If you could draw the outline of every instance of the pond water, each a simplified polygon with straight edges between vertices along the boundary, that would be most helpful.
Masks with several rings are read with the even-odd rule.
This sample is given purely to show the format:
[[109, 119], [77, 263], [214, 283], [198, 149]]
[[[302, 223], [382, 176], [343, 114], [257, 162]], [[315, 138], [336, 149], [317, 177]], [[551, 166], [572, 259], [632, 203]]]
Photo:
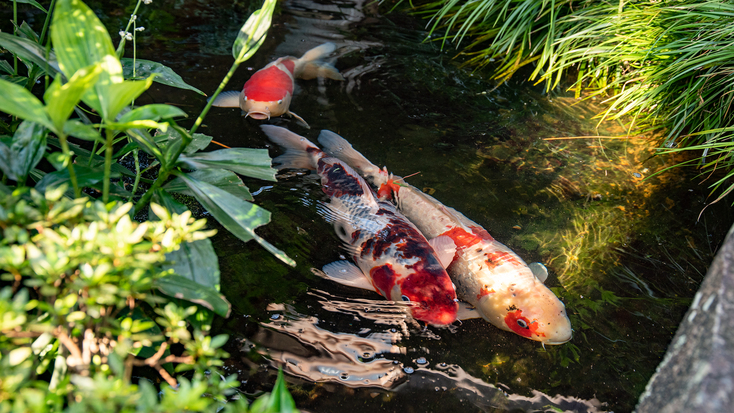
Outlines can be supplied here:
[[[545, 347], [474, 318], [445, 328], [424, 327], [407, 318], [403, 307], [369, 292], [344, 287], [315, 276], [310, 272], [345, 254], [332, 228], [317, 212], [318, 203], [327, 200], [315, 175], [296, 171], [279, 175], [278, 183], [246, 180], [258, 204], [272, 212], [272, 222], [257, 232], [296, 260], [297, 268], [288, 268], [254, 243], [243, 243], [222, 230], [213, 241], [220, 259], [222, 291], [233, 305], [232, 315], [215, 328], [231, 335], [226, 372], [239, 374], [242, 392], [253, 394], [271, 389], [277, 367], [283, 367], [299, 409], [313, 412], [550, 411], [630, 412], [664, 352], [733, 219], [727, 199], [704, 210], [709, 190], [694, 171], [679, 169], [649, 177], [654, 173], [685, 158], [655, 155], [654, 143], [643, 137], [619, 140], [625, 129], [618, 123], [597, 124], [595, 102], [579, 102], [561, 91], [548, 94], [519, 77], [498, 87], [485, 75], [460, 67], [454, 49], [425, 41], [424, 22], [400, 13], [384, 14], [385, 8], [365, 0], [287, 0], [281, 3], [265, 44], [253, 58], [240, 67], [227, 89], [239, 90], [253, 72], [279, 56], [300, 54], [328, 40], [338, 45], [335, 62], [347, 81], [299, 81], [290, 109], [310, 123], [310, 131], [288, 116], [270, 121], [314, 140], [322, 128], [340, 133], [373, 162], [403, 176], [414, 174], [408, 181], [477, 222], [526, 261], [544, 263], [551, 273], [547, 282], [566, 305], [575, 333], [570, 343]], [[139, 25], [147, 27], [137, 38], [137, 56], [169, 65], [190, 84], [211, 94], [232, 64], [231, 45], [241, 24], [258, 5], [239, 1], [156, 0], [139, 11]], [[279, 153], [259, 130], [260, 121], [241, 117], [239, 109], [212, 108], [200, 131], [229, 146], [271, 148], [272, 157]], [[206, 101], [203, 96], [155, 84], [139, 103], [170, 103], [185, 109], [194, 119]], [[133, 8], [90, 1], [112, 34], [122, 29]]]

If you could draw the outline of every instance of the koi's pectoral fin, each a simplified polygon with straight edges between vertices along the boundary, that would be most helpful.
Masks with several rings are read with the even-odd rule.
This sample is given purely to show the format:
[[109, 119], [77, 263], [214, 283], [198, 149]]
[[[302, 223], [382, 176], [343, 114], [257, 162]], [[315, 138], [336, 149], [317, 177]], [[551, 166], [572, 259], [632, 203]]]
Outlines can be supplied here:
[[310, 129], [310, 127], [306, 121], [298, 115], [290, 111], [287, 112], [287, 113], [298, 121], [302, 123], [305, 128]]
[[223, 107], [227, 107], [240, 108], [240, 98], [241, 92], [233, 91], [226, 91], [220, 93], [212, 103], [212, 106]]
[[538, 262], [535, 262], [528, 265], [528, 266], [533, 274], [541, 283], [545, 282], [548, 276], [548, 270], [543, 264]]
[[437, 256], [443, 267], [446, 268], [450, 265], [454, 258], [456, 250], [456, 246], [453, 240], [447, 236], [443, 235], [432, 239], [428, 241], [429, 243], [436, 253]]
[[471, 304], [461, 301], [459, 303], [459, 308], [457, 314], [457, 320], [464, 320], [478, 318], [482, 318], [482, 316], [477, 309], [474, 308]]
[[323, 266], [323, 271], [313, 270], [314, 274], [347, 286], [369, 290], [376, 291], [374, 287], [362, 271], [355, 265], [347, 261], [336, 261]]

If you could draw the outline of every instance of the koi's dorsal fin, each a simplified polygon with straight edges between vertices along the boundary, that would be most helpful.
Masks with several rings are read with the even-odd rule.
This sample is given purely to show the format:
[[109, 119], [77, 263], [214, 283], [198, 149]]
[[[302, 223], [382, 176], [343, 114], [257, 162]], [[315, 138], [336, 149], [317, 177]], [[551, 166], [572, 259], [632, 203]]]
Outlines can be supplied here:
[[450, 265], [454, 258], [456, 250], [456, 246], [454, 242], [450, 237], [442, 235], [434, 238], [428, 241], [431, 246], [434, 250], [442, 266], [446, 268]]
[[374, 287], [361, 270], [355, 265], [347, 261], [342, 261], [333, 262], [324, 266], [323, 271], [319, 272], [313, 271], [315, 274], [344, 285], [374, 291], [376, 291]]

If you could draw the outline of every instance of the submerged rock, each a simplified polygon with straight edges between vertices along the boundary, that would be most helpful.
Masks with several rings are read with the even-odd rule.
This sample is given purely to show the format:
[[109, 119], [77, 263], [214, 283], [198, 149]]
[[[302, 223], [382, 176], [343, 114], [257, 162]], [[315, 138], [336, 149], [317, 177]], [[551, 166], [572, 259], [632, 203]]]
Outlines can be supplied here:
[[679, 327], [664, 358], [640, 398], [636, 409], [637, 413], [658, 412], [714, 412], [731, 411], [734, 400], [734, 229], [732, 226], [722, 247], [718, 252], [689, 309]]

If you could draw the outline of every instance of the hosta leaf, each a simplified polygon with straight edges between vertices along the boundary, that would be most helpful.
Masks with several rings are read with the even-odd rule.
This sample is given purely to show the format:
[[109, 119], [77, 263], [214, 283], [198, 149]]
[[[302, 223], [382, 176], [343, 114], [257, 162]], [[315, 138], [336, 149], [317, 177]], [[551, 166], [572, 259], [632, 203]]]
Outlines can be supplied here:
[[266, 149], [238, 148], [233, 148], [229, 149], [223, 149], [202, 153], [198, 153], [191, 155], [181, 155], [179, 159], [179, 163], [184, 166], [193, 169], [215, 168], [220, 169], [226, 169], [247, 176], [272, 181], [276, 181], [275, 176], [276, 170], [271, 167], [271, 160]]
[[206, 96], [204, 92], [188, 84], [177, 74], [170, 68], [160, 63], [152, 61], [140, 59], [135, 59], [135, 63], [133, 66], [133, 59], [129, 58], [122, 58], [121, 62], [123, 66], [123, 74], [126, 79], [133, 79], [133, 67], [135, 70], [135, 74], [134, 78], [144, 78], [148, 77], [152, 74], [156, 74], [154, 81], [158, 83], [182, 89], [191, 90], [202, 95]]

